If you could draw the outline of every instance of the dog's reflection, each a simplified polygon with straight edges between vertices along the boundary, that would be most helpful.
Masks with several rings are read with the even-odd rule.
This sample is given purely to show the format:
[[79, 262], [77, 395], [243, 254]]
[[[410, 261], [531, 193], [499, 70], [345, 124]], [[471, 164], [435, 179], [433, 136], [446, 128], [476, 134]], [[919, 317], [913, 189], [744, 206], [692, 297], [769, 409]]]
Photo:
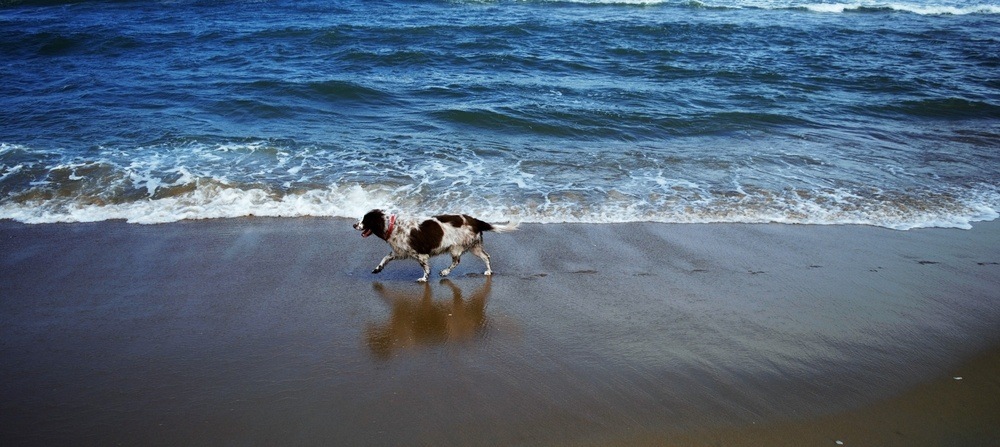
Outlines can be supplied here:
[[451, 289], [451, 300], [435, 300], [432, 286], [426, 282], [416, 290], [389, 290], [380, 283], [375, 283], [373, 287], [392, 310], [386, 322], [379, 324], [371, 324], [366, 328], [365, 335], [368, 346], [377, 358], [386, 359], [400, 351], [417, 347], [448, 343], [464, 342], [476, 339], [483, 334], [488, 325], [488, 321], [485, 311], [491, 287], [491, 277], [486, 277], [485, 283], [464, 300], [461, 289], [449, 280], [443, 280], [439, 283]]

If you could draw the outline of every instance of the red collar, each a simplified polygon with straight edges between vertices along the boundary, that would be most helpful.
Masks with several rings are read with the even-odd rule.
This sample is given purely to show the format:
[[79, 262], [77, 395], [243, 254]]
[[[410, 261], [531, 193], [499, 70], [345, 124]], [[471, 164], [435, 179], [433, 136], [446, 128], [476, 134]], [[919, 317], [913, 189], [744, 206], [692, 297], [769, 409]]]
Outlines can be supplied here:
[[385, 240], [388, 240], [393, 232], [396, 219], [396, 215], [392, 215], [390, 216], [389, 225], [387, 230], [385, 233]]

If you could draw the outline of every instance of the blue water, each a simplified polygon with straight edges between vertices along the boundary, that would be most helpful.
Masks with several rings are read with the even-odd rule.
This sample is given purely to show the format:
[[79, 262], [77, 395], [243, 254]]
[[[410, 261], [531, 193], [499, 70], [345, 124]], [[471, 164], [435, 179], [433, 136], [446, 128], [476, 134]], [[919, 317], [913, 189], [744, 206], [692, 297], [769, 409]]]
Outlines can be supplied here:
[[0, 217], [29, 223], [123, 219], [140, 223], [241, 216], [358, 216], [374, 206], [417, 213], [466, 212], [494, 221], [555, 222], [764, 222], [875, 225], [901, 229], [935, 226], [968, 228], [972, 222], [997, 218], [1000, 207], [1000, 2], [935, 0], [815, 2], [806, 0], [608, 1], [85, 1], [0, 1]]

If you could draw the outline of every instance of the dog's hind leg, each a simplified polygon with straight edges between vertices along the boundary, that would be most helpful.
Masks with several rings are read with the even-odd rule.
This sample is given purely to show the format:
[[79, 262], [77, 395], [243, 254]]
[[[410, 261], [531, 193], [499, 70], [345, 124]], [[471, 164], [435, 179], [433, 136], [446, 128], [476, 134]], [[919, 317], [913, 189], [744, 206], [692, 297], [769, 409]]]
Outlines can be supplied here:
[[423, 272], [423, 276], [416, 281], [418, 282], [427, 283], [430, 272], [430, 268], [429, 261], [430, 256], [421, 254], [422, 255], [417, 255], [416, 259], [420, 264], [422, 268]]
[[463, 251], [458, 251], [457, 253], [453, 250], [451, 253], [452, 259], [452, 263], [449, 267], [445, 269], [440, 272], [440, 276], [444, 277], [449, 275], [454, 268], [460, 263], [460, 258]]
[[486, 265], [486, 270], [484, 273], [485, 276], [489, 276], [493, 274], [492, 273], [490, 258], [489, 254], [484, 250], [481, 244], [478, 244], [470, 248], [470, 252], [478, 257], [483, 260]]

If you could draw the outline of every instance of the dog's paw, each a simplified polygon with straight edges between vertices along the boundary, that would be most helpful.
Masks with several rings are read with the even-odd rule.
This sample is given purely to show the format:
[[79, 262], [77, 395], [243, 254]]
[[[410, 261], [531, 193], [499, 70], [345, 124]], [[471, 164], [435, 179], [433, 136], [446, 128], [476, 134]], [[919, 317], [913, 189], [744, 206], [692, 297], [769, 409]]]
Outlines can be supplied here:
[[441, 277], [445, 277], [449, 275], [451, 271], [450, 269], [445, 269], [439, 272]]
[[372, 274], [376, 274], [380, 273], [383, 269], [383, 267], [381, 266], [377, 266], [372, 272]]
[[490, 270], [488, 270], [484, 272], [484, 276], [492, 276], [493, 272]]
[[416, 282], [421, 283], [427, 283], [429, 278], [423, 277], [416, 279]]

